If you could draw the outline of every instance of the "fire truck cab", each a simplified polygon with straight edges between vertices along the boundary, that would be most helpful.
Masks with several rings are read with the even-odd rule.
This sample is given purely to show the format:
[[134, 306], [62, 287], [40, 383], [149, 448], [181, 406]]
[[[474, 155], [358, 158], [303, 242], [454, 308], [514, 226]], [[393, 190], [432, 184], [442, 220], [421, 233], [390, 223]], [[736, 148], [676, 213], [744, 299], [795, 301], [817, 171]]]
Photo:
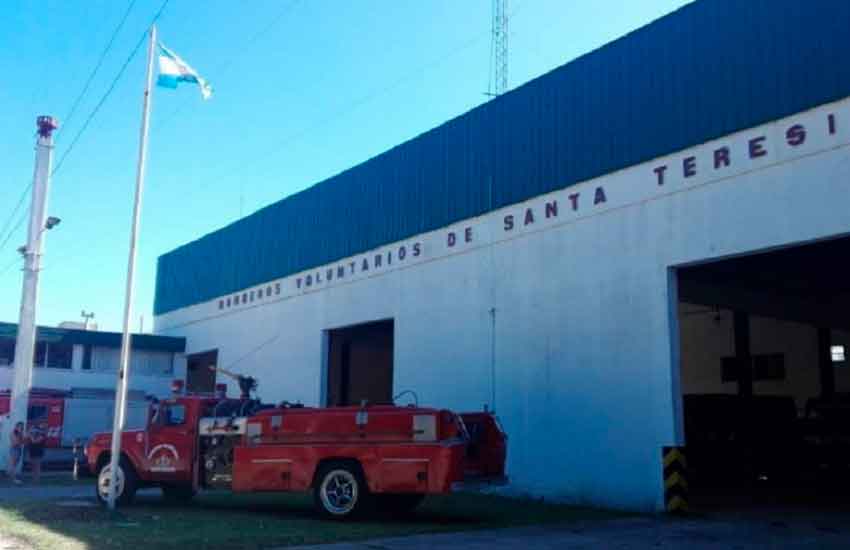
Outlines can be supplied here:
[[[131, 502], [138, 488], [160, 486], [166, 498], [189, 500], [199, 491], [213, 489], [237, 492], [313, 491], [316, 508], [324, 515], [341, 519], [375, 505], [397, 511], [415, 508], [427, 494], [448, 493], [473, 484], [505, 484], [506, 437], [493, 413], [483, 412], [456, 414], [450, 411], [416, 406], [368, 405], [349, 407], [313, 408], [295, 404], [263, 405], [258, 400], [207, 396], [180, 395], [152, 404], [146, 429], [123, 431], [116, 488], [119, 505]], [[92, 437], [85, 451], [90, 470], [97, 474], [97, 497], [104, 502], [109, 492], [111, 434], [101, 433]]]

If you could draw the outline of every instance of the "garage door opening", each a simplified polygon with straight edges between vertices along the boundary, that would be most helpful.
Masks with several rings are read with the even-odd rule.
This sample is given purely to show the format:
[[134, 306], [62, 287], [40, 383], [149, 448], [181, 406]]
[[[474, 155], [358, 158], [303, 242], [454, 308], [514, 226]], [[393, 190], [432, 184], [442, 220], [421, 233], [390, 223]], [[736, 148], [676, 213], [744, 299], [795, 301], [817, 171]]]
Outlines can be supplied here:
[[359, 405], [363, 401], [373, 404], [392, 404], [394, 320], [384, 320], [327, 331], [328, 333], [327, 406]]
[[217, 366], [218, 358], [218, 349], [187, 355], [187, 369], [186, 390], [190, 393], [214, 393], [216, 382], [216, 371], [211, 368]]
[[850, 281], [843, 263], [850, 255], [850, 237], [678, 269], [678, 314], [683, 421], [692, 507], [701, 508], [781, 505], [828, 506], [846, 502], [850, 489]]

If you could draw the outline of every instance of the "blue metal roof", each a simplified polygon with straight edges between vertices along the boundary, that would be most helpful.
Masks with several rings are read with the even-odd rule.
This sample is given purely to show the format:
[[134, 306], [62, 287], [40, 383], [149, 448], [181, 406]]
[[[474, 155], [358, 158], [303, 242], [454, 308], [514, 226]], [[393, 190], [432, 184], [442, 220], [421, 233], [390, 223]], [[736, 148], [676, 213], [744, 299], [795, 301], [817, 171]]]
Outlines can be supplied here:
[[[36, 340], [41, 341], [115, 348], [121, 348], [122, 333], [49, 327], [38, 326], [36, 334]], [[131, 334], [131, 345], [133, 350], [142, 350], [181, 353], [185, 351], [186, 343], [186, 338], [162, 336], [147, 334]], [[17, 324], [0, 322], [0, 339], [14, 339], [17, 335]]]
[[346, 257], [471, 217], [807, 109], [850, 96], [850, 28], [850, 2], [843, 0], [699, 0], [374, 158], [158, 258], [154, 312], [161, 314]]

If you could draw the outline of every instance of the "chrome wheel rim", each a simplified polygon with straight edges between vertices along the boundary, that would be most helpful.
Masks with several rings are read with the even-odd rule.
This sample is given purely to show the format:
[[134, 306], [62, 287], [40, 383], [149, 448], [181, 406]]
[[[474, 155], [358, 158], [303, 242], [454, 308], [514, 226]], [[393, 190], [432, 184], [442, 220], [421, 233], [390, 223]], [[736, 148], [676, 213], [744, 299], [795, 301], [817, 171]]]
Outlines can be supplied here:
[[[105, 501], [107, 501], [109, 497], [109, 490], [111, 466], [107, 464], [101, 471], [98, 477], [97, 487], [99, 496]], [[125, 480], [123, 469], [119, 466], [116, 472], [116, 499], [120, 497], [124, 490]]]
[[346, 470], [333, 470], [325, 476], [320, 487], [320, 497], [325, 508], [329, 512], [335, 515], [343, 515], [351, 512], [356, 504], [358, 497], [359, 490], [357, 481], [352, 473]]

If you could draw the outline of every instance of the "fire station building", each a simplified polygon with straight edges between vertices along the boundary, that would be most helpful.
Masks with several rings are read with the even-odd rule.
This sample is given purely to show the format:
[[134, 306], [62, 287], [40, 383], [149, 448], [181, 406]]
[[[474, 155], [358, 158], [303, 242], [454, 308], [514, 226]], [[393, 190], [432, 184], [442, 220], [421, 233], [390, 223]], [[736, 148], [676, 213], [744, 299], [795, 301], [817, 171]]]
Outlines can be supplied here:
[[780, 475], [797, 479], [825, 467], [805, 428], [842, 441], [826, 410], [847, 414], [850, 373], [844, 350], [850, 343], [850, 282], [845, 265], [850, 254], [850, 3], [843, 1], [758, 0], [742, 2], [700, 0], [355, 167], [159, 257], [155, 307], [157, 334], [187, 338], [188, 388], [211, 389], [214, 364], [259, 377], [261, 398], [325, 406], [411, 400], [456, 410], [495, 409], [508, 435], [509, 490], [578, 503], [654, 511], [665, 507], [664, 447], [685, 446], [693, 471], [749, 487], [749, 473], [762, 482]]

